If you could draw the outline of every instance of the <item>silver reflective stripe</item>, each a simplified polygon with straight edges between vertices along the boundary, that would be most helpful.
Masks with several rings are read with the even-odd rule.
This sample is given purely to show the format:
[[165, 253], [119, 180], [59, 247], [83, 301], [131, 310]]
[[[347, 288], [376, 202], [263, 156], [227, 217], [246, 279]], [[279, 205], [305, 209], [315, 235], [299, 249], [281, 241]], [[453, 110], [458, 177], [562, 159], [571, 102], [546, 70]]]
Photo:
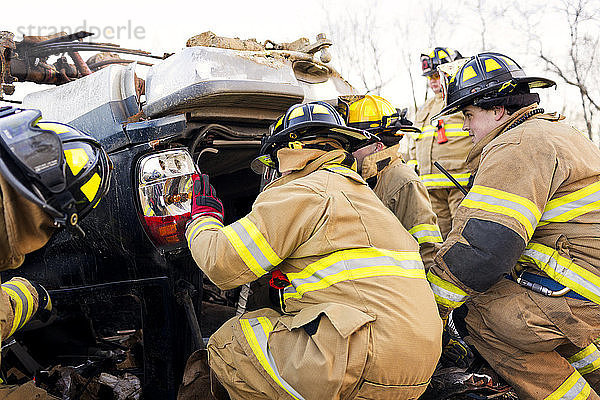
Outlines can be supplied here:
[[441, 233], [437, 230], [420, 230], [410, 233], [416, 238], [421, 238], [429, 236], [433, 237], [437, 237], [441, 238]]
[[435, 284], [430, 281], [429, 283], [434, 294], [438, 296], [456, 303], [460, 303], [465, 301], [468, 296], [458, 294], [445, 289]]
[[493, 205], [505, 207], [516, 211], [523, 215], [530, 222], [532, 227], [534, 227], [537, 225], [538, 221], [535, 215], [526, 207], [516, 202], [511, 201], [506, 199], [502, 199], [494, 196], [478, 193], [470, 191], [467, 198], [473, 201], [478, 201]]
[[571, 388], [563, 395], [558, 399], [563, 400], [574, 400], [578, 398], [578, 397], [588, 384], [586, 380], [581, 376], [579, 378]]
[[328, 277], [339, 273], [345, 270], [349, 270], [365, 268], [375, 268], [383, 266], [397, 266], [406, 269], [423, 269], [424, 267], [420, 260], [407, 260], [399, 261], [389, 256], [378, 256], [380, 257], [363, 258], [343, 260], [336, 262], [325, 268], [314, 272], [310, 277], [294, 279], [290, 280], [291, 286], [285, 287], [284, 294], [296, 293], [296, 289], [303, 285], [314, 283], [318, 282]]
[[27, 313], [29, 308], [29, 304], [26, 296], [18, 286], [8, 283], [2, 285], [3, 288], [7, 288], [12, 290], [18, 296], [21, 301], [22, 307], [21, 314], [19, 317], [19, 321], [16, 329], [20, 329], [27, 321]]
[[[550, 210], [544, 211], [541, 218], [541, 222], [545, 222], [558, 217], [563, 214], [576, 209], [586, 206], [595, 202], [600, 201], [600, 191], [590, 194], [578, 200], [573, 201], [557, 207]], [[598, 211], [596, 210], [590, 210], [587, 212], [594, 211]], [[569, 218], [570, 221], [573, 218]]]
[[[302, 396], [280, 376], [274, 359], [268, 347], [268, 336], [266, 336], [265, 331], [259, 320], [256, 318], [247, 319], [260, 348], [260, 350], [268, 363], [270, 368], [275, 375], [277, 383], [287, 392], [298, 400], [304, 400]], [[262, 364], [261, 360], [258, 361]], [[267, 367], [264, 364], [263, 367]]]
[[[202, 228], [208, 227], [221, 228], [223, 227], [223, 224], [214, 219], [210, 219], [208, 220], [199, 222], [194, 225], [188, 236], [188, 246], [191, 247], [191, 242], [197, 235], [197, 234], [203, 230]], [[206, 228], [209, 229], [211, 228]]]
[[[582, 370], [587, 367], [591, 365], [596, 361], [600, 359], [600, 352], [597, 350], [580, 360], [572, 362], [571, 365], [578, 370]], [[587, 373], [592, 372], [590, 371], [588, 372], [584, 372]]]
[[345, 167], [341, 165], [325, 165], [324, 169], [353, 179], [358, 182], [365, 184], [367, 184], [366, 183], [362, 177], [357, 172], [350, 168]]
[[240, 222], [236, 221], [228, 226], [237, 234], [244, 245], [260, 266], [262, 268], [267, 272], [271, 270], [274, 266], [266, 257], [251, 236]]
[[600, 297], [600, 287], [585, 279], [567, 267], [560, 264], [555, 259], [549, 255], [545, 254], [531, 248], [527, 248], [523, 253], [523, 255], [533, 258], [546, 265], [553, 270], [559, 275], [563, 276], [581, 286], [597, 296]]

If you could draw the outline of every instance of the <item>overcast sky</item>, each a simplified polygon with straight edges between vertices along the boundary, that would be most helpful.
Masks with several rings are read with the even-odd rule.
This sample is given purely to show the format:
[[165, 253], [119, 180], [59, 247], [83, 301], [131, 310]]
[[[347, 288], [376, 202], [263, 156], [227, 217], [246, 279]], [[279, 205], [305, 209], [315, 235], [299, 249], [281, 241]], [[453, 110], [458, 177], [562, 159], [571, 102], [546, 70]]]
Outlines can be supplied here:
[[[193, 35], [209, 30], [224, 36], [255, 37], [261, 42], [267, 39], [282, 41], [294, 40], [303, 35], [314, 36], [323, 24], [320, 16], [321, 0], [291, 1], [269, 1], [263, 0], [241, 1], [198, 1], [194, 2], [173, 0], [165, 1], [150, 1], [139, 2], [104, 0], [95, 3], [91, 2], [65, 2], [63, 6], [48, 7], [48, 2], [37, 0], [29, 0], [26, 7], [15, 7], [11, 9], [10, 20], [3, 18], [2, 28], [14, 32], [29, 31], [28, 26], [33, 26], [32, 31], [40, 30], [47, 33], [51, 27], [59, 28], [63, 26], [73, 29], [84, 26], [104, 29], [109, 28], [107, 39], [127, 47], [150, 49], [160, 53], [165, 51], [170, 52], [185, 46], [186, 40]], [[111, 26], [116, 32], [120, 26], [120, 39], [114, 38], [115, 32], [110, 31]], [[40, 11], [31, 12], [38, 6]], [[134, 29], [122, 29], [129, 26]]]

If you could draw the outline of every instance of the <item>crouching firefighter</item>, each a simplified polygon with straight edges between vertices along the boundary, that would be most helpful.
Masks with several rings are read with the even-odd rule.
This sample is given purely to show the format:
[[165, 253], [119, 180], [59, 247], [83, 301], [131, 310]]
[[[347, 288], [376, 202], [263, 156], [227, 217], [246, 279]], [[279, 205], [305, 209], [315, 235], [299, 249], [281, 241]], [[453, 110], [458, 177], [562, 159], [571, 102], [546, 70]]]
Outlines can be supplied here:
[[322, 102], [293, 105], [275, 124], [271, 135], [264, 138], [259, 160], [280, 173], [281, 177], [269, 184], [256, 200], [247, 216], [227, 226], [223, 225], [223, 209], [205, 175], [194, 181], [193, 220], [186, 232], [189, 247], [198, 265], [216, 285], [223, 289], [230, 289], [255, 280], [277, 268], [291, 282], [283, 291], [284, 314], [265, 308], [229, 320], [209, 339], [208, 360], [211, 369], [233, 399], [415, 399], [425, 390], [440, 355], [442, 326], [431, 290], [426, 280], [417, 242], [381, 202], [356, 171], [350, 151], [373, 138], [367, 132], [346, 126], [341, 117], [331, 105]]
[[600, 399], [600, 352], [594, 342], [600, 335], [600, 189], [600, 151], [588, 138], [562, 121], [562, 116], [546, 113], [538, 104], [540, 96], [529, 89], [551, 87], [556, 83], [544, 78], [528, 77], [513, 59], [497, 53], [481, 53], [467, 61], [455, 74], [447, 79], [447, 104], [442, 113], [462, 111], [465, 117], [464, 127], [475, 143], [467, 161], [473, 170], [477, 170], [472, 188], [459, 207], [453, 229], [437, 255], [428, 277], [443, 317], [469, 299], [466, 325], [469, 335], [465, 338], [515, 390], [521, 399]]
[[[56, 123], [38, 122], [42, 115], [39, 111], [0, 106], [0, 193], [1, 197], [0, 218], [0, 270], [15, 269], [23, 263], [25, 255], [44, 246], [57, 229], [64, 227], [80, 232], [78, 222], [97, 204], [108, 189], [110, 174], [110, 163], [108, 157], [96, 140], [66, 125]], [[46, 321], [50, 316], [53, 307], [49, 294], [42, 285], [16, 276], [0, 286], [0, 335], [4, 344], [16, 332], [32, 320]], [[38, 399], [55, 398], [30, 382], [20, 386], [0, 384], [0, 399]]]
[[399, 142], [406, 132], [420, 132], [411, 122], [401, 116], [388, 100], [378, 96], [367, 95], [353, 101], [347, 102], [340, 98], [346, 106], [346, 119], [349, 126], [367, 130], [370, 133], [379, 137], [381, 141], [369, 144], [357, 150], [353, 154], [357, 162], [358, 170], [380, 199], [393, 213], [419, 244], [421, 256], [426, 269], [432, 265], [434, 257], [442, 241], [442, 238], [426, 187], [415, 172], [413, 167], [406, 164], [399, 152], [400, 147]]

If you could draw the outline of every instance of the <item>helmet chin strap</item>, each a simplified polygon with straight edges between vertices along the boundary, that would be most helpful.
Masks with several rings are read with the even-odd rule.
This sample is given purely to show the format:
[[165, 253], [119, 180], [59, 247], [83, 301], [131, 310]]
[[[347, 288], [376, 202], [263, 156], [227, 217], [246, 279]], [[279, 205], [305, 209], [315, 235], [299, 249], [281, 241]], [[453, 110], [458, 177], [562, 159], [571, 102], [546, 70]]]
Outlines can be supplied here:
[[520, 117], [515, 120], [510, 126], [505, 129], [508, 130], [512, 129], [521, 124], [534, 115], [542, 113], [544, 113], [544, 109], [542, 108], [536, 108], [532, 110], [525, 113]]
[[82, 238], [85, 237], [85, 233], [79, 225], [79, 216], [75, 204], [75, 200], [70, 191], [65, 191], [52, 197], [49, 201], [57, 209], [62, 211], [63, 215], [60, 217], [54, 217], [54, 223], [59, 227], [65, 227], [75, 233]]

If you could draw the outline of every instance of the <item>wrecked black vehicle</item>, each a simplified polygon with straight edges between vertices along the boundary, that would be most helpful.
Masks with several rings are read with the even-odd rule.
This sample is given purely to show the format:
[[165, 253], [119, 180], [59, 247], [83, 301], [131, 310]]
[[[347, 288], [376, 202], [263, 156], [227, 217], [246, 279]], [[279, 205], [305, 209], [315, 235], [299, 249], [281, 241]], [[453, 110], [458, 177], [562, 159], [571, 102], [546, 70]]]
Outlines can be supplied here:
[[[2, 90], [10, 95], [16, 80], [59, 85], [24, 96], [21, 107], [41, 109], [44, 120], [67, 123], [99, 139], [114, 165], [110, 191], [81, 225], [86, 234], [83, 239], [67, 231], [57, 233], [46, 247], [30, 255], [22, 267], [2, 277], [17, 275], [39, 282], [49, 289], [57, 314], [47, 326], [23, 332], [3, 347], [3, 367], [5, 383], [35, 376], [36, 382], [58, 396], [73, 398], [96, 398], [91, 395], [112, 390], [125, 398], [175, 399], [187, 356], [229, 316], [235, 314], [240, 291], [223, 292], [208, 283], [203, 285], [202, 273], [191, 258], [184, 238], [185, 224], [189, 220], [191, 175], [196, 169], [209, 174], [227, 209], [226, 224], [246, 215], [259, 191], [262, 178], [249, 169], [269, 125], [291, 105], [303, 101], [336, 99], [340, 95], [354, 94], [354, 89], [323, 61], [330, 61], [326, 48], [332, 43], [322, 35], [312, 44], [306, 38], [290, 44], [265, 43], [219, 38], [209, 32], [191, 39], [186, 48], [157, 62], [148, 53], [80, 42], [86, 32], [52, 38], [27, 38], [16, 44], [8, 33], [2, 35]], [[148, 69], [145, 82], [136, 76], [137, 63], [121, 59], [116, 52], [150, 56], [154, 65]], [[105, 51], [84, 62], [78, 51]], [[73, 64], [63, 55], [50, 65], [50, 56], [66, 52]]]
[[[14, 93], [16, 81], [56, 85], [24, 96], [21, 107], [41, 109], [44, 120], [67, 123], [99, 139], [114, 165], [109, 192], [81, 225], [86, 235], [82, 238], [66, 230], [55, 234], [48, 245], [27, 257], [22, 268], [1, 274], [3, 281], [17, 275], [39, 282], [49, 289], [56, 313], [45, 326], [29, 326], [2, 345], [1, 377], [4, 382], [17, 383], [34, 378], [37, 384], [58, 397], [72, 399], [175, 399], [186, 360], [228, 317], [270, 304], [264, 280], [230, 291], [222, 291], [206, 280], [191, 257], [183, 233], [190, 216], [191, 176], [197, 169], [208, 174], [226, 208], [225, 224], [245, 216], [269, 176], [258, 176], [249, 167], [270, 124], [293, 104], [321, 99], [336, 104], [338, 96], [356, 94], [354, 89], [329, 65], [331, 41], [321, 34], [312, 42], [303, 38], [291, 43], [221, 38], [208, 31], [189, 40], [184, 50], [158, 57], [142, 51], [81, 41], [91, 35], [85, 32], [51, 37], [27, 37], [16, 43], [11, 33], [0, 31], [0, 97]], [[481, 364], [468, 370], [442, 368], [435, 374], [427, 398], [514, 398], [510, 389], [498, 381], [492, 371], [481, 372]], [[80, 52], [96, 52], [85, 62]], [[137, 75], [146, 67], [145, 80]], [[141, 58], [136, 62], [119, 56]]]

